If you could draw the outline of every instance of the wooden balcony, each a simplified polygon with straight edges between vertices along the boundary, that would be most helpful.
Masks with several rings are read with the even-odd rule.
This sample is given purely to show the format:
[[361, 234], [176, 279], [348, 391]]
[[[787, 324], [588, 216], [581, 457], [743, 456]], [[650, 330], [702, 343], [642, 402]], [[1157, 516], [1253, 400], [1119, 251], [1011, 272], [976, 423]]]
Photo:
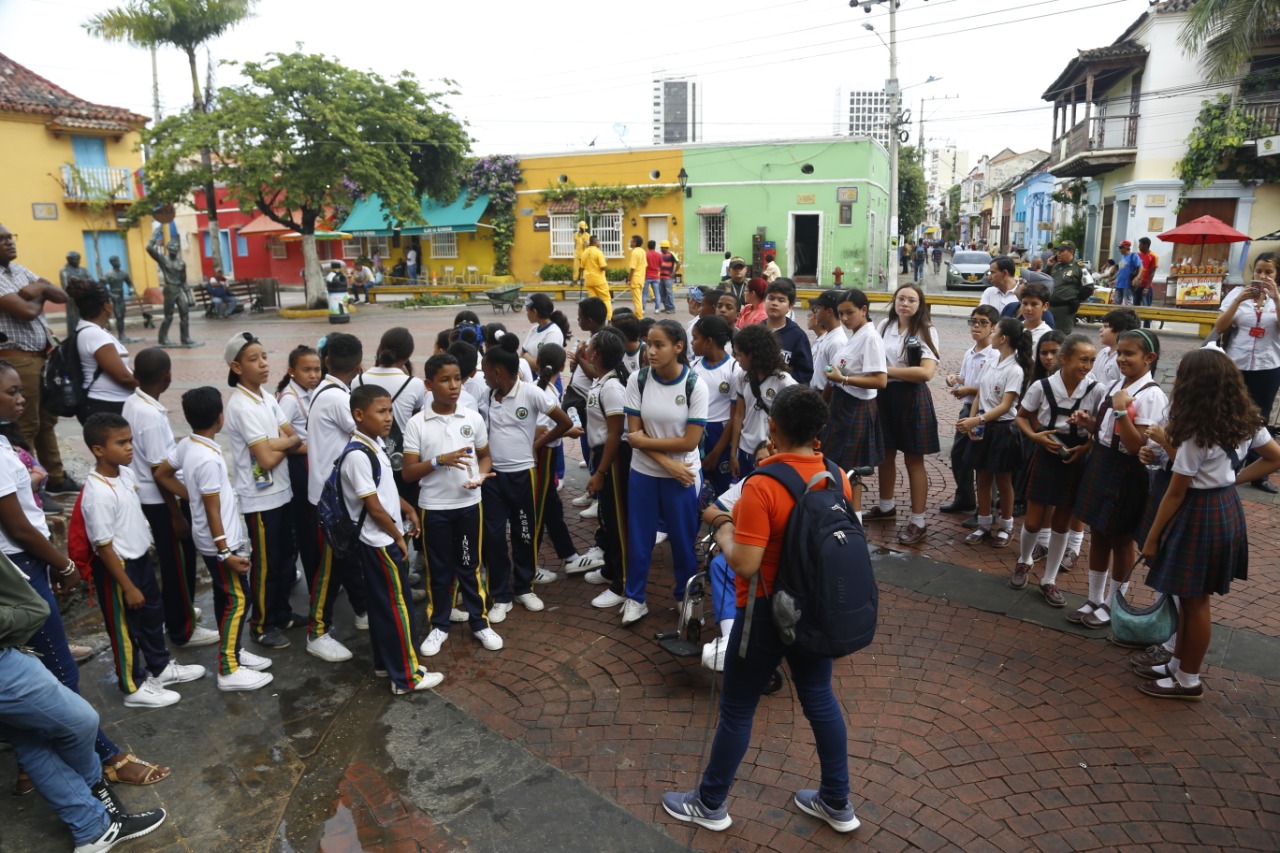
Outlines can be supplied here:
[[1139, 114], [1092, 116], [1078, 123], [1054, 140], [1051, 150], [1049, 169], [1057, 177], [1092, 177], [1134, 163], [1137, 155], [1136, 140]]
[[64, 202], [73, 204], [99, 200], [112, 202], [116, 204], [130, 204], [136, 199], [132, 171], [126, 167], [77, 167], [64, 164], [61, 168], [61, 180], [64, 190]]
[[1240, 106], [1246, 115], [1255, 122], [1255, 137], [1262, 137], [1280, 135], [1280, 94], [1270, 92], [1266, 100], [1244, 100], [1240, 102]]

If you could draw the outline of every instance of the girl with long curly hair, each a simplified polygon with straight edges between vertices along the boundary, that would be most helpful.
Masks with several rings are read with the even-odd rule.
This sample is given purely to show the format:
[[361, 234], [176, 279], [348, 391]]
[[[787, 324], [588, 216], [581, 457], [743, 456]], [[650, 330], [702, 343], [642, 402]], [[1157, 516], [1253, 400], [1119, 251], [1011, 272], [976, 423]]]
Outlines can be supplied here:
[[[1149, 565], [1147, 583], [1158, 591], [1179, 597], [1179, 621], [1174, 650], [1166, 662], [1134, 661], [1137, 674], [1146, 680], [1138, 688], [1153, 697], [1198, 701], [1204, 696], [1199, 674], [1211, 637], [1211, 594], [1226, 595], [1232, 580], [1247, 580], [1248, 548], [1245, 518], [1235, 485], [1254, 481], [1280, 469], [1280, 447], [1272, 438], [1237, 366], [1219, 351], [1204, 349], [1188, 353], [1179, 364], [1167, 424], [1157, 435], [1172, 459], [1171, 477], [1145, 538], [1142, 553]], [[1261, 458], [1246, 467], [1241, 463], [1251, 449]]]

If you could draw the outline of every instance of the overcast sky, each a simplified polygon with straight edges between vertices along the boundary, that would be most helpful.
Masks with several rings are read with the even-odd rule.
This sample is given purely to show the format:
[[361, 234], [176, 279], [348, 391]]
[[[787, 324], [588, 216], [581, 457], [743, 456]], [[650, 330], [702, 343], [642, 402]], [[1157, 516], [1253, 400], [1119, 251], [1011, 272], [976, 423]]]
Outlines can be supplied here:
[[[884, 5], [867, 14], [842, 0], [652, 0], [633, 4], [498, 0], [482, 3], [394, 0], [259, 0], [255, 16], [212, 45], [215, 60], [249, 60], [296, 47], [336, 57], [349, 66], [391, 75], [408, 69], [429, 89], [450, 77], [462, 92], [449, 103], [469, 123], [476, 153], [534, 154], [580, 149], [596, 138], [598, 148], [651, 146], [652, 81], [656, 71], [696, 75], [704, 87], [704, 138], [714, 142], [831, 135], [838, 87], [881, 88], [888, 71], [888, 14]], [[981, 153], [1049, 147], [1053, 114], [1040, 96], [1079, 49], [1108, 45], [1149, 6], [1147, 0], [903, 0], [898, 12], [899, 76], [913, 120], [911, 143], [916, 144], [920, 98], [956, 97], [924, 102], [926, 143], [931, 147], [954, 141], [975, 160]], [[151, 70], [147, 51], [92, 39], [80, 24], [111, 4], [102, 0], [0, 0], [0, 51], [83, 98], [151, 114]], [[160, 51], [161, 111], [170, 115], [190, 101], [186, 61], [177, 50]], [[216, 71], [220, 86], [237, 82], [234, 68]], [[931, 75], [943, 79], [920, 86]]]

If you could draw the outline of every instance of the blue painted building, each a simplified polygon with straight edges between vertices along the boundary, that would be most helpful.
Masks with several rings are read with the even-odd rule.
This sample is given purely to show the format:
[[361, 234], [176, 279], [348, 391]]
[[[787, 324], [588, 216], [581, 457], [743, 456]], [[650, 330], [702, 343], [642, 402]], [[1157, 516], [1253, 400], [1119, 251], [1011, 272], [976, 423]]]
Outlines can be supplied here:
[[1047, 169], [1042, 167], [1023, 176], [1015, 191], [1014, 210], [1013, 239], [1017, 246], [1036, 250], [1052, 240], [1053, 202], [1051, 196], [1053, 190], [1054, 178]]

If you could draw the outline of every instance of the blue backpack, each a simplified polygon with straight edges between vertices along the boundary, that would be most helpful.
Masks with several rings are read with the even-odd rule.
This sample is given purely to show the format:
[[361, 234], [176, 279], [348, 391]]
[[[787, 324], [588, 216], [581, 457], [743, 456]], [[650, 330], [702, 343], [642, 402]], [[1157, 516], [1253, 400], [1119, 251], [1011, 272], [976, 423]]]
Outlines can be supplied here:
[[352, 440], [341, 452], [325, 482], [317, 506], [317, 519], [332, 552], [339, 557], [348, 556], [359, 539], [359, 533], [367, 514], [367, 508], [362, 507], [358, 518], [353, 521], [348, 514], [342, 492], [341, 467], [344, 460], [351, 452], [363, 452], [368, 456], [372, 469], [375, 487], [380, 484], [381, 466], [375, 453], [364, 443]]
[[[775, 462], [760, 467], [750, 476], [766, 476], [782, 484], [796, 501], [785, 530], [781, 557], [772, 590], [766, 588], [766, 595], [770, 600], [772, 621], [783, 644], [819, 657], [838, 658], [866, 647], [875, 635], [878, 607], [878, 590], [863, 529], [843, 493], [841, 469], [831, 460], [825, 460], [827, 468], [806, 482], [790, 464]], [[747, 607], [739, 655], [745, 658], [753, 608]], [[748, 601], [755, 601], [758, 572], [750, 581]]]

